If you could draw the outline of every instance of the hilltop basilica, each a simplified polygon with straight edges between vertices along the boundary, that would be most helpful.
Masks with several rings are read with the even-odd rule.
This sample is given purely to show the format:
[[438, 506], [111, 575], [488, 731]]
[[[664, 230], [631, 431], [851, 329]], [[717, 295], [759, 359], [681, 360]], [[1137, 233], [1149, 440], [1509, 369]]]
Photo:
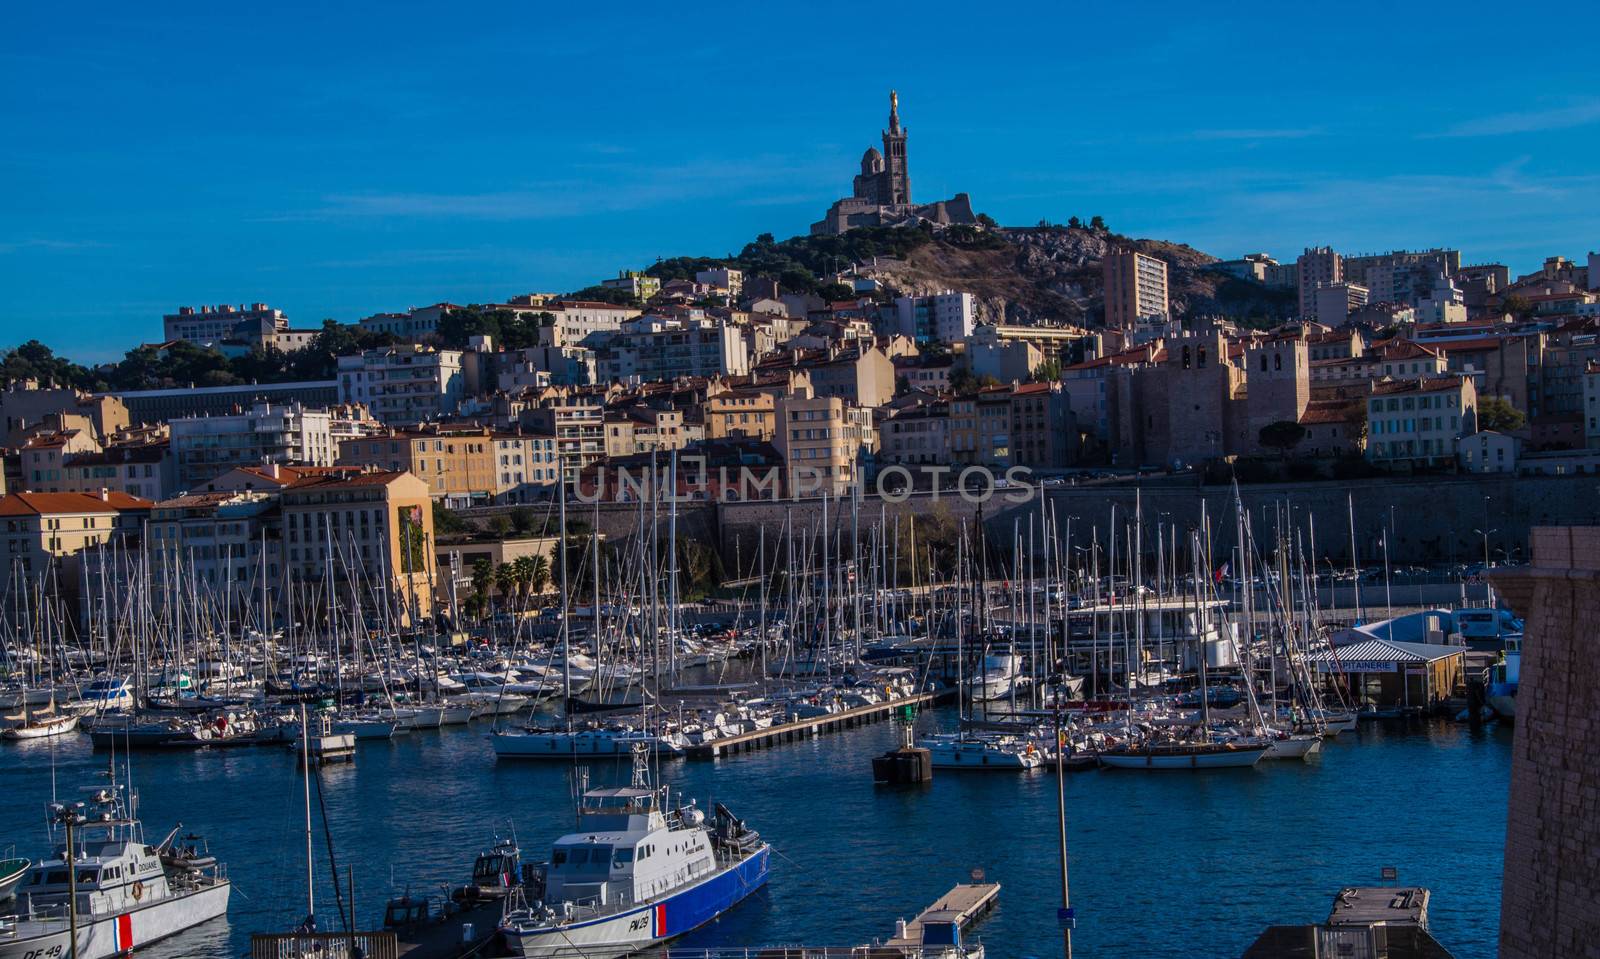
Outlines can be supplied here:
[[859, 226], [895, 225], [921, 219], [943, 224], [976, 222], [967, 193], [957, 193], [953, 198], [919, 206], [912, 204], [907, 155], [907, 130], [900, 125], [897, 93], [890, 91], [889, 127], [882, 132], [883, 151], [870, 146], [861, 159], [861, 172], [854, 177], [852, 196], [835, 201], [822, 220], [811, 225], [810, 234], [838, 234]]

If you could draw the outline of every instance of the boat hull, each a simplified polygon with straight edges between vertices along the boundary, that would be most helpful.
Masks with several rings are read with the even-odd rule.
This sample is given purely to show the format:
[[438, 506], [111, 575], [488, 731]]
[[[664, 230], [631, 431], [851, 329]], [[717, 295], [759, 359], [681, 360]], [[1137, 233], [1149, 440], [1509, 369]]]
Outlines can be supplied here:
[[635, 744], [643, 743], [655, 752], [665, 755], [679, 755], [683, 748], [658, 736], [641, 735], [625, 736], [609, 736], [600, 734], [549, 732], [523, 733], [510, 732], [493, 734], [490, 739], [497, 758], [512, 759], [566, 759], [576, 756], [606, 755], [615, 756], [630, 755]]
[[1165, 770], [1183, 770], [1250, 767], [1259, 762], [1267, 749], [1258, 748], [1208, 752], [1108, 752], [1100, 754], [1101, 765], [1113, 768]]
[[1298, 734], [1288, 737], [1275, 739], [1271, 741], [1263, 758], [1269, 760], [1305, 759], [1321, 750], [1322, 737], [1315, 734]]
[[[77, 959], [101, 959], [126, 953], [225, 915], [232, 885], [224, 879], [216, 884], [186, 895], [162, 900], [121, 913], [88, 920], [79, 918]], [[0, 959], [17, 959], [66, 957], [70, 951], [70, 932], [65, 920], [42, 922], [26, 920], [18, 923], [16, 937], [0, 941]]]
[[502, 934], [513, 955], [541, 959], [616, 959], [688, 933], [732, 908], [767, 883], [770, 848], [764, 845], [748, 857], [662, 899], [610, 916], [522, 932], [513, 927], [503, 927]]

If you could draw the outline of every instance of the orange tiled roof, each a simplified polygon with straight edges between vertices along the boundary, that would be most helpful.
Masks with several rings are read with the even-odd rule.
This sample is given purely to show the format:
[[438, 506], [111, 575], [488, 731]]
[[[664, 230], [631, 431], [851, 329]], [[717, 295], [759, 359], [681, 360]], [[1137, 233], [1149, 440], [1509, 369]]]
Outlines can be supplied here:
[[24, 492], [10, 494], [0, 498], [0, 515], [12, 516], [69, 513], [100, 513], [147, 509], [154, 505], [151, 501], [114, 491], [103, 495], [86, 493], [42, 493]]

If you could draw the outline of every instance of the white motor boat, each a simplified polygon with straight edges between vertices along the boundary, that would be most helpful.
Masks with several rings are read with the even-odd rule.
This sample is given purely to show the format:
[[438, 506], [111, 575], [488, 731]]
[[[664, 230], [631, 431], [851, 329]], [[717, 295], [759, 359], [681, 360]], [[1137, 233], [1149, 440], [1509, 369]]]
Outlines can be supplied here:
[[1323, 736], [1313, 733], [1284, 733], [1268, 736], [1269, 746], [1262, 758], [1267, 760], [1282, 759], [1307, 759], [1321, 750]]
[[635, 773], [631, 787], [587, 790], [579, 803], [579, 831], [557, 839], [548, 863], [537, 866], [526, 894], [515, 890], [507, 899], [499, 932], [514, 955], [542, 959], [615, 959], [653, 947], [717, 919], [767, 882], [770, 847], [719, 803], [710, 822], [694, 805], [668, 810], [665, 790], [649, 787], [645, 749], [635, 750]]
[[1007, 771], [1025, 771], [1041, 767], [1046, 757], [1043, 752], [1032, 743], [1013, 736], [974, 736], [958, 734], [929, 736], [918, 741], [918, 746], [929, 750], [934, 768]]
[[565, 731], [540, 730], [504, 731], [489, 736], [497, 758], [514, 759], [567, 759], [577, 756], [612, 756], [629, 754], [637, 744], [664, 755], [682, 755], [689, 743], [681, 734], [656, 734], [625, 727]]

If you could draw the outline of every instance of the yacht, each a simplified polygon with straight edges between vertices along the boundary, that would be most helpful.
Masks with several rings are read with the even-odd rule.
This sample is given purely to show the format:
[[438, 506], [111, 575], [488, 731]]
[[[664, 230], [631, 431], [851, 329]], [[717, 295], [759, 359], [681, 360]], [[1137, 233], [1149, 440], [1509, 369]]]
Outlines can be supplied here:
[[[77, 959], [101, 959], [124, 954], [225, 914], [232, 886], [215, 859], [197, 847], [175, 848], [176, 828], [159, 845], [147, 845], [140, 821], [125, 807], [119, 787], [96, 789], [71, 832], [71, 848], [64, 844], [30, 870], [26, 883], [17, 890], [16, 917], [0, 922], [0, 959], [54, 959], [75, 954]], [[69, 900], [76, 898], [76, 950], [71, 942], [73, 917], [69, 916]]]
[[549, 862], [535, 867], [526, 886], [508, 896], [499, 931], [513, 955], [543, 959], [616, 959], [677, 937], [719, 917], [767, 882], [770, 846], [719, 803], [711, 821], [694, 805], [668, 809], [666, 788], [648, 786], [649, 752], [641, 747], [634, 750], [634, 777], [630, 787], [586, 790], [580, 801], [578, 830], [556, 840]]
[[569, 759], [575, 756], [612, 756], [627, 755], [639, 744], [665, 756], [682, 755], [690, 742], [680, 733], [655, 734], [629, 726], [617, 726], [568, 730], [552, 730], [529, 727], [519, 731], [509, 730], [495, 732], [489, 737], [497, 758], [518, 759]]
[[1026, 771], [1040, 767], [1046, 758], [1043, 752], [1030, 742], [1009, 735], [989, 736], [976, 736], [960, 734], [942, 734], [925, 737], [918, 742], [918, 746], [929, 750], [933, 766], [937, 768], [1012, 771]]

